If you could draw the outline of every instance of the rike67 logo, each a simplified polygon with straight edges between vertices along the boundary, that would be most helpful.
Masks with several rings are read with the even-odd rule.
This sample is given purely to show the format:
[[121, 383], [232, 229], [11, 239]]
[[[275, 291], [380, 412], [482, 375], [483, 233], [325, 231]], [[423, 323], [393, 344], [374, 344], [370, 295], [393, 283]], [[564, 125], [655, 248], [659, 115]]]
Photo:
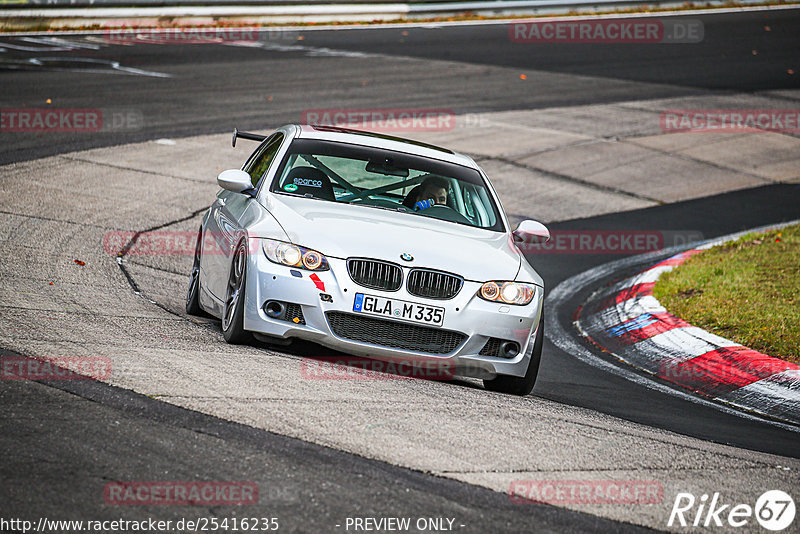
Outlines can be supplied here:
[[738, 504], [724, 503], [719, 492], [714, 492], [709, 501], [709, 495], [704, 494], [698, 499], [693, 494], [682, 492], [677, 494], [667, 525], [669, 527], [741, 527], [751, 524], [753, 518], [765, 529], [772, 531], [781, 531], [792, 525], [796, 514], [795, 504], [791, 496], [782, 490], [770, 490], [762, 494], [756, 501], [754, 506], [742, 503]]

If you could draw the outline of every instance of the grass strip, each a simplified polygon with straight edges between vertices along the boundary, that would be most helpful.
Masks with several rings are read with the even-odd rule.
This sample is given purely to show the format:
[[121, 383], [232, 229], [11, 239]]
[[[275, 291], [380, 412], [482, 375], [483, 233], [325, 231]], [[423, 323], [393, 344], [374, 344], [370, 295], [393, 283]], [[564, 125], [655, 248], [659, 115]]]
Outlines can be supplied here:
[[768, 355], [800, 364], [800, 224], [764, 233], [748, 234], [735, 241], [718, 246], [694, 256], [675, 269], [662, 275], [654, 289], [654, 295], [668, 311], [694, 325]]

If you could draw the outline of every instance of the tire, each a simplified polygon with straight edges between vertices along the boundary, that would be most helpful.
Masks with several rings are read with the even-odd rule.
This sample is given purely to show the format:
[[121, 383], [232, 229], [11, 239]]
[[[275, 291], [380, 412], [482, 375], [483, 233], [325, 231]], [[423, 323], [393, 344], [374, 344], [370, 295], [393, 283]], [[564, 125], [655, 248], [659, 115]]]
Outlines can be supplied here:
[[252, 334], [244, 330], [243, 324], [246, 282], [247, 260], [247, 246], [243, 240], [237, 247], [231, 263], [225, 302], [222, 315], [222, 330], [224, 338], [229, 344], [245, 344], [252, 341]]
[[199, 304], [200, 282], [199, 278], [202, 235], [202, 228], [198, 234], [194, 257], [193, 265], [190, 277], [190, 281], [185, 304], [185, 310], [188, 315], [203, 316], [207, 315], [202, 309]]
[[544, 324], [542, 315], [538, 328], [533, 350], [528, 368], [524, 377], [519, 377], [504, 375], [500, 375], [493, 379], [483, 379], [484, 387], [488, 390], [501, 393], [523, 396], [527, 395], [533, 390], [538, 374], [543, 344], [544, 332]]

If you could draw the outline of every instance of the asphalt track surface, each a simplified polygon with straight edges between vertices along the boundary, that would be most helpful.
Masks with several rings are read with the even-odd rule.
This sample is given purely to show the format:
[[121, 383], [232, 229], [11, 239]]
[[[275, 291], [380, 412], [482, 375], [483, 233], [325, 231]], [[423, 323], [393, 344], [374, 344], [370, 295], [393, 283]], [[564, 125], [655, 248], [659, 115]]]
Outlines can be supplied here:
[[[120, 144], [160, 137], [176, 137], [276, 125], [300, 121], [303, 110], [310, 108], [436, 107], [453, 110], [456, 114], [601, 103], [680, 96], [769, 91], [773, 94], [800, 86], [800, 37], [800, 11], [792, 9], [701, 16], [705, 37], [699, 44], [523, 44], [510, 42], [507, 25], [448, 26], [270, 33], [265, 44], [272, 49], [222, 46], [161, 45], [157, 46], [102, 46], [103, 36], [96, 36], [100, 48], [53, 52], [41, 43], [15, 43], [35, 50], [7, 49], [0, 57], [3, 90], [0, 99], [2, 107], [45, 107], [47, 98], [61, 108], [133, 109], [144, 115], [142, 128], [97, 134], [16, 134], [4, 137], [0, 153], [0, 164], [93, 147]], [[83, 73], [71, 69], [113, 70], [102, 63], [85, 63], [85, 60], [117, 61], [123, 66], [151, 71], [176, 73], [172, 79], [120, 74], [114, 76]], [[423, 58], [430, 62], [410, 62], [400, 68], [384, 56]], [[366, 55], [355, 64], [340, 59], [349, 51]], [[47, 68], [29, 64], [30, 58], [58, 58], [44, 62]], [[298, 47], [282, 52], [274, 47]], [[797, 102], [789, 97], [787, 107]], [[524, 81], [519, 75], [532, 74]]]
[[[1, 107], [44, 107], [48, 97], [60, 107], [132, 108], [142, 112], [145, 127], [129, 132], [106, 134], [3, 134], [0, 163], [12, 163], [90, 147], [229, 130], [234, 126], [251, 129], [298, 120], [303, 109], [331, 107], [444, 107], [462, 113], [572, 105], [734, 91], [769, 92], [798, 88], [798, 78], [785, 72], [799, 55], [800, 15], [794, 10], [703, 16], [706, 38], [700, 45], [580, 46], [561, 45], [526, 49], [509, 45], [505, 27], [479, 26], [427, 29], [384, 29], [301, 32], [303, 50], [275, 52], [228, 46], [188, 46], [108, 47], [80, 51], [79, 57], [103, 57], [137, 69], [181, 73], [171, 78], [100, 74], [19, 66], [32, 52], [8, 49], [0, 58]], [[49, 384], [18, 382], [3, 387], [2, 449], [39, 452], [20, 454], [0, 467], [5, 486], [2, 516], [38, 516], [46, 509], [65, 517], [115, 517], [116, 511], [96, 504], [96, 486], [108, 480], [135, 479], [146, 467], [177, 480], [202, 474], [207, 479], [260, 481], [260, 488], [279, 488], [269, 498], [270, 508], [258, 512], [294, 517], [288, 528], [299, 532], [329, 529], [337, 509], [352, 515], [412, 514], [419, 516], [456, 516], [473, 531], [522, 531], [535, 522], [538, 531], [621, 531], [635, 527], [549, 506], [512, 507], [505, 495], [450, 480], [441, 479], [187, 411], [113, 387], [95, 383]], [[655, 427], [734, 446], [798, 458], [797, 434], [661, 394], [599, 371], [560, 353], [548, 340], [535, 395], [567, 405], [584, 407]], [[777, 185], [629, 212], [551, 224], [552, 229], [630, 229], [701, 230], [709, 238], [756, 226], [800, 217], [800, 186]], [[619, 256], [552, 256], [535, 263], [550, 289], [566, 278]], [[428, 67], [410, 63], [408, 72], [388, 68], [380, 54], [430, 59]], [[534, 88], [515, 76], [495, 77], [497, 65], [539, 72]], [[365, 53], [357, 67], [339, 61], [338, 50]], [[603, 77], [603, 82], [576, 83], [576, 73]], [[457, 61], [460, 66], [437, 71], [437, 60]], [[177, 508], [162, 512], [176, 517], [187, 511]], [[46, 53], [50, 56], [76, 56], [74, 51]], [[568, 324], [568, 310], [556, 319]], [[787, 107], [797, 105], [787, 96]]]
[[[212, 517], [278, 517], [281, 532], [342, 532], [347, 517], [446, 517], [456, 519], [453, 530], [469, 532], [522, 532], [535, 523], [537, 531], [558, 533], [596, 531], [637, 532], [647, 530], [590, 515], [537, 504], [516, 505], [505, 495], [475, 486], [420, 473], [204, 415], [96, 382], [46, 383], [20, 381], [3, 390], [1, 397], [4, 411], [1, 442], [5, 451], [19, 451], [4, 461], [0, 470], [6, 489], [0, 511], [4, 517], [113, 520], [122, 517], [132, 520], [154, 517], [175, 522], [183, 518]], [[259, 488], [259, 504], [248, 506], [147, 506], [124, 510], [97, 501], [108, 481], [141, 479], [142, 473], [162, 473], [168, 480], [194, 480], [200, 473], [203, 480], [256, 482]], [[46, 460], [36, 453], [25, 453], [34, 449], [47, 451]]]

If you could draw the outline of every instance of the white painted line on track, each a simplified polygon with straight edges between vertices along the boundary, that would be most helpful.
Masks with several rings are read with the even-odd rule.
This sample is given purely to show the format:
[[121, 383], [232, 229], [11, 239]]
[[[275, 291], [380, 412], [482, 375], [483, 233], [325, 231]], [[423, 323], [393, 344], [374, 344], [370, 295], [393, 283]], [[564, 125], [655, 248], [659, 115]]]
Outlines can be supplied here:
[[229, 46], [233, 46], [255, 48], [259, 48], [272, 51], [287, 52], [302, 52], [311, 57], [348, 57], [355, 58], [378, 57], [384, 57], [384, 55], [354, 51], [333, 49], [325, 47], [318, 47], [299, 45], [287, 45], [275, 43], [252, 41], [229, 41], [220, 43]]

